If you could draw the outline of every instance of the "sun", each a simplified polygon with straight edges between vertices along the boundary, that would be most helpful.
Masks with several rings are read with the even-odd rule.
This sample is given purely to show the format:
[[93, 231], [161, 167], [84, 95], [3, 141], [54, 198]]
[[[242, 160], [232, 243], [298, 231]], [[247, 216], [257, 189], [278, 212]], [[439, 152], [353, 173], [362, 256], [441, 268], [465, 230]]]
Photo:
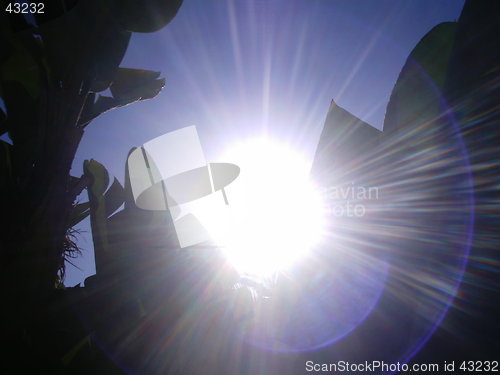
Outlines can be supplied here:
[[212, 216], [205, 219], [205, 225], [209, 232], [220, 245], [226, 257], [240, 273], [258, 276], [266, 276], [286, 268], [301, 258], [320, 241], [324, 224], [321, 196], [309, 178], [309, 165], [301, 154], [284, 144], [264, 138], [260, 138], [234, 145], [223, 153], [223, 160], [237, 164], [240, 168], [240, 177], [226, 189], [229, 206], [229, 213], [224, 219]]

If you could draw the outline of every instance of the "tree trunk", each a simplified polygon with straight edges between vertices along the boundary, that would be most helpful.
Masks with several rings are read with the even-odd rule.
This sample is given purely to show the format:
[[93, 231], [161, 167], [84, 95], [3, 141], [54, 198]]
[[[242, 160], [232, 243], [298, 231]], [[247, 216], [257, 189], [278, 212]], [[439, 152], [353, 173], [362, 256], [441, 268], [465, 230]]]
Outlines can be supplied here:
[[[2, 272], [3, 302], [5, 307], [2, 312], [2, 330], [8, 342], [7, 363], [22, 361], [23, 357], [30, 358], [30, 354], [41, 360], [40, 368], [51, 368], [58, 363], [57, 358], [52, 358], [54, 351], [50, 347], [50, 337], [57, 328], [48, 326], [47, 315], [53, 308], [53, 297], [58, 271], [64, 260], [64, 244], [75, 194], [70, 191], [70, 171], [77, 148], [83, 134], [83, 129], [76, 126], [86, 95], [75, 89], [50, 88], [38, 103], [36, 128], [40, 129], [37, 149], [34, 157], [35, 163], [27, 164], [16, 177], [18, 188], [15, 197], [5, 203], [8, 208], [3, 214], [3, 222], [7, 224], [6, 238], [0, 239], [3, 253], [8, 255], [3, 258]], [[21, 149], [30, 145], [16, 144], [16, 148]], [[5, 201], [10, 197], [2, 197]]]

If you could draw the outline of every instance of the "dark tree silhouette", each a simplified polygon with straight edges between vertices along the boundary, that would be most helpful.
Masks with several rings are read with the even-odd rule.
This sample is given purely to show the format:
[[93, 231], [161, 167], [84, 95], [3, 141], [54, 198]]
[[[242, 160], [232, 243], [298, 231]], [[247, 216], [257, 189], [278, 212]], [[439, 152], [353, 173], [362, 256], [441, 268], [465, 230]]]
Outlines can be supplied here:
[[[42, 324], [56, 286], [60, 284], [66, 256], [75, 250], [70, 228], [87, 214], [84, 206], [74, 205], [75, 198], [90, 182], [86, 176], [70, 177], [70, 168], [86, 126], [102, 113], [141, 100], [152, 98], [158, 94], [165, 84], [157, 72], [119, 67], [128, 45], [132, 32], [152, 32], [160, 29], [171, 21], [182, 4], [182, 0], [63, 0], [46, 2], [42, 13], [36, 13], [27, 18], [8, 5], [13, 2], [1, 0], [0, 20], [0, 95], [6, 110], [0, 109], [0, 134], [7, 133], [12, 143], [0, 141], [0, 192], [2, 225], [0, 229], [1, 268], [2, 332], [8, 343], [7, 359], [2, 364], [14, 364], [17, 358], [18, 373], [31, 362], [29, 351], [46, 346], [44, 353], [51, 353], [52, 339], [37, 346], [37, 328]], [[31, 364], [35, 367], [55, 360], [48, 354], [42, 363]], [[98, 94], [109, 88], [113, 96]], [[54, 332], [58, 327], [47, 328], [47, 333]]]
[[[93, 160], [85, 162], [83, 176], [71, 177], [69, 171], [86, 126], [101, 113], [138, 101], [155, 97], [165, 84], [157, 72], [119, 67], [132, 32], [153, 32], [171, 22], [183, 0], [63, 0], [47, 2], [45, 12], [28, 19], [19, 14], [5, 11], [8, 1], [2, 0], [0, 18], [0, 94], [6, 110], [0, 109], [0, 134], [8, 133], [11, 143], [0, 141], [0, 199], [2, 204], [0, 233], [1, 287], [2, 312], [0, 316], [3, 346], [0, 370], [7, 374], [37, 373], [108, 374], [127, 372], [150, 374], [251, 374], [255, 367], [283, 372], [283, 362], [291, 357], [272, 356], [244, 345], [234, 335], [241, 320], [248, 318], [254, 295], [249, 288], [240, 288], [237, 293], [228, 293], [237, 277], [214, 252], [177, 251], [168, 213], [146, 212], [135, 207], [126, 176], [125, 188], [115, 179], [111, 184], [105, 167]], [[341, 165], [344, 177], [389, 184], [400, 159], [419, 153], [426, 144], [408, 141], [394, 153], [392, 143], [415, 127], [418, 134], [450, 135], [451, 130], [443, 125], [437, 96], [422, 79], [431, 79], [456, 116], [470, 156], [478, 214], [473, 250], [476, 257], [496, 258], [491, 245], [498, 239], [498, 212], [498, 67], [498, 1], [467, 1], [458, 22], [438, 25], [417, 44], [400, 74], [389, 104], [382, 134], [333, 103], [318, 147], [313, 174], [327, 179], [337, 152], [367, 151], [351, 157], [350, 164]], [[418, 332], [416, 314], [426, 306], [418, 298], [396, 302], [390, 287], [383, 295], [378, 308], [359, 329], [334, 347], [343, 359], [358, 360], [360, 355], [390, 358], [389, 350], [401, 350], [405, 344], [396, 327], [387, 324], [388, 318], [405, 315], [405, 324]], [[60, 289], [65, 257], [78, 250], [72, 239], [72, 227], [90, 214], [98, 274], [86, 280], [86, 288]], [[416, 251], [397, 257], [400, 274], [392, 274], [391, 285], [405, 292], [415, 292], [405, 280], [416, 269], [426, 277], [433, 277], [425, 261], [430, 249], [419, 245], [419, 238], [412, 238], [414, 244], [398, 243]], [[483, 298], [491, 319], [499, 290], [487, 283], [487, 274], [483, 280], [488, 289], [467, 285], [462, 292]], [[438, 214], [418, 216], [421, 224], [442, 223]], [[75, 198], [86, 188], [90, 202], [75, 204]], [[388, 151], [392, 159], [371, 157], [378, 150]], [[288, 364], [287, 373], [302, 372], [303, 367]], [[313, 353], [315, 358], [331, 355], [328, 348]], [[362, 235], [368, 244], [378, 238]], [[419, 177], [417, 167], [407, 174]], [[113, 214], [124, 201], [125, 209]], [[480, 350], [492, 349], [492, 341]], [[481, 133], [490, 135], [485, 143]], [[111, 96], [101, 94], [109, 88]]]

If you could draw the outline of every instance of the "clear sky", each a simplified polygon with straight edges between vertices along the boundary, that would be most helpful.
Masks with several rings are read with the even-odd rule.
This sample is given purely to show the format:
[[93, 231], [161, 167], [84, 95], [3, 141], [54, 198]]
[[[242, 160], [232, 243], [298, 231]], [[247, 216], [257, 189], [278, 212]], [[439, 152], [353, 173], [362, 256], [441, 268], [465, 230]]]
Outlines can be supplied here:
[[[263, 134], [289, 143], [298, 149], [311, 161], [330, 102], [333, 98], [338, 104], [381, 130], [387, 102], [398, 75], [409, 53], [424, 34], [440, 22], [457, 20], [465, 0], [185, 0], [178, 15], [165, 29], [152, 34], [134, 34], [121, 66], [161, 71], [167, 85], [158, 97], [109, 112], [89, 125], [74, 162], [72, 174], [81, 175], [83, 160], [92, 158], [104, 164], [111, 174], [123, 182], [125, 161], [129, 149], [170, 131], [190, 125], [196, 125], [208, 160], [215, 161], [231, 143]], [[75, 262], [82, 270], [68, 266], [66, 285], [78, 284], [95, 272], [89, 224], [85, 222], [79, 226], [82, 231], [78, 243], [85, 254]]]

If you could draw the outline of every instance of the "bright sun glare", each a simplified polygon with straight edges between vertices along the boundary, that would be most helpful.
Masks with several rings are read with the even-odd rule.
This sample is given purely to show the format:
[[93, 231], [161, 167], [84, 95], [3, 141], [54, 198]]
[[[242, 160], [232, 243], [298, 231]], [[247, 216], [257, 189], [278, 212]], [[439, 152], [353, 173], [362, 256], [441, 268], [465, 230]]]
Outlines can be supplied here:
[[226, 190], [229, 203], [229, 212], [224, 218], [211, 216], [204, 220], [207, 228], [216, 241], [223, 245], [223, 251], [231, 263], [242, 273], [260, 276], [269, 275], [290, 265], [306, 254], [309, 249], [319, 242], [323, 228], [322, 208], [320, 195], [309, 179], [309, 166], [300, 154], [285, 145], [265, 139], [259, 139], [235, 145], [224, 153], [223, 160], [237, 164], [241, 170], [240, 175]]

